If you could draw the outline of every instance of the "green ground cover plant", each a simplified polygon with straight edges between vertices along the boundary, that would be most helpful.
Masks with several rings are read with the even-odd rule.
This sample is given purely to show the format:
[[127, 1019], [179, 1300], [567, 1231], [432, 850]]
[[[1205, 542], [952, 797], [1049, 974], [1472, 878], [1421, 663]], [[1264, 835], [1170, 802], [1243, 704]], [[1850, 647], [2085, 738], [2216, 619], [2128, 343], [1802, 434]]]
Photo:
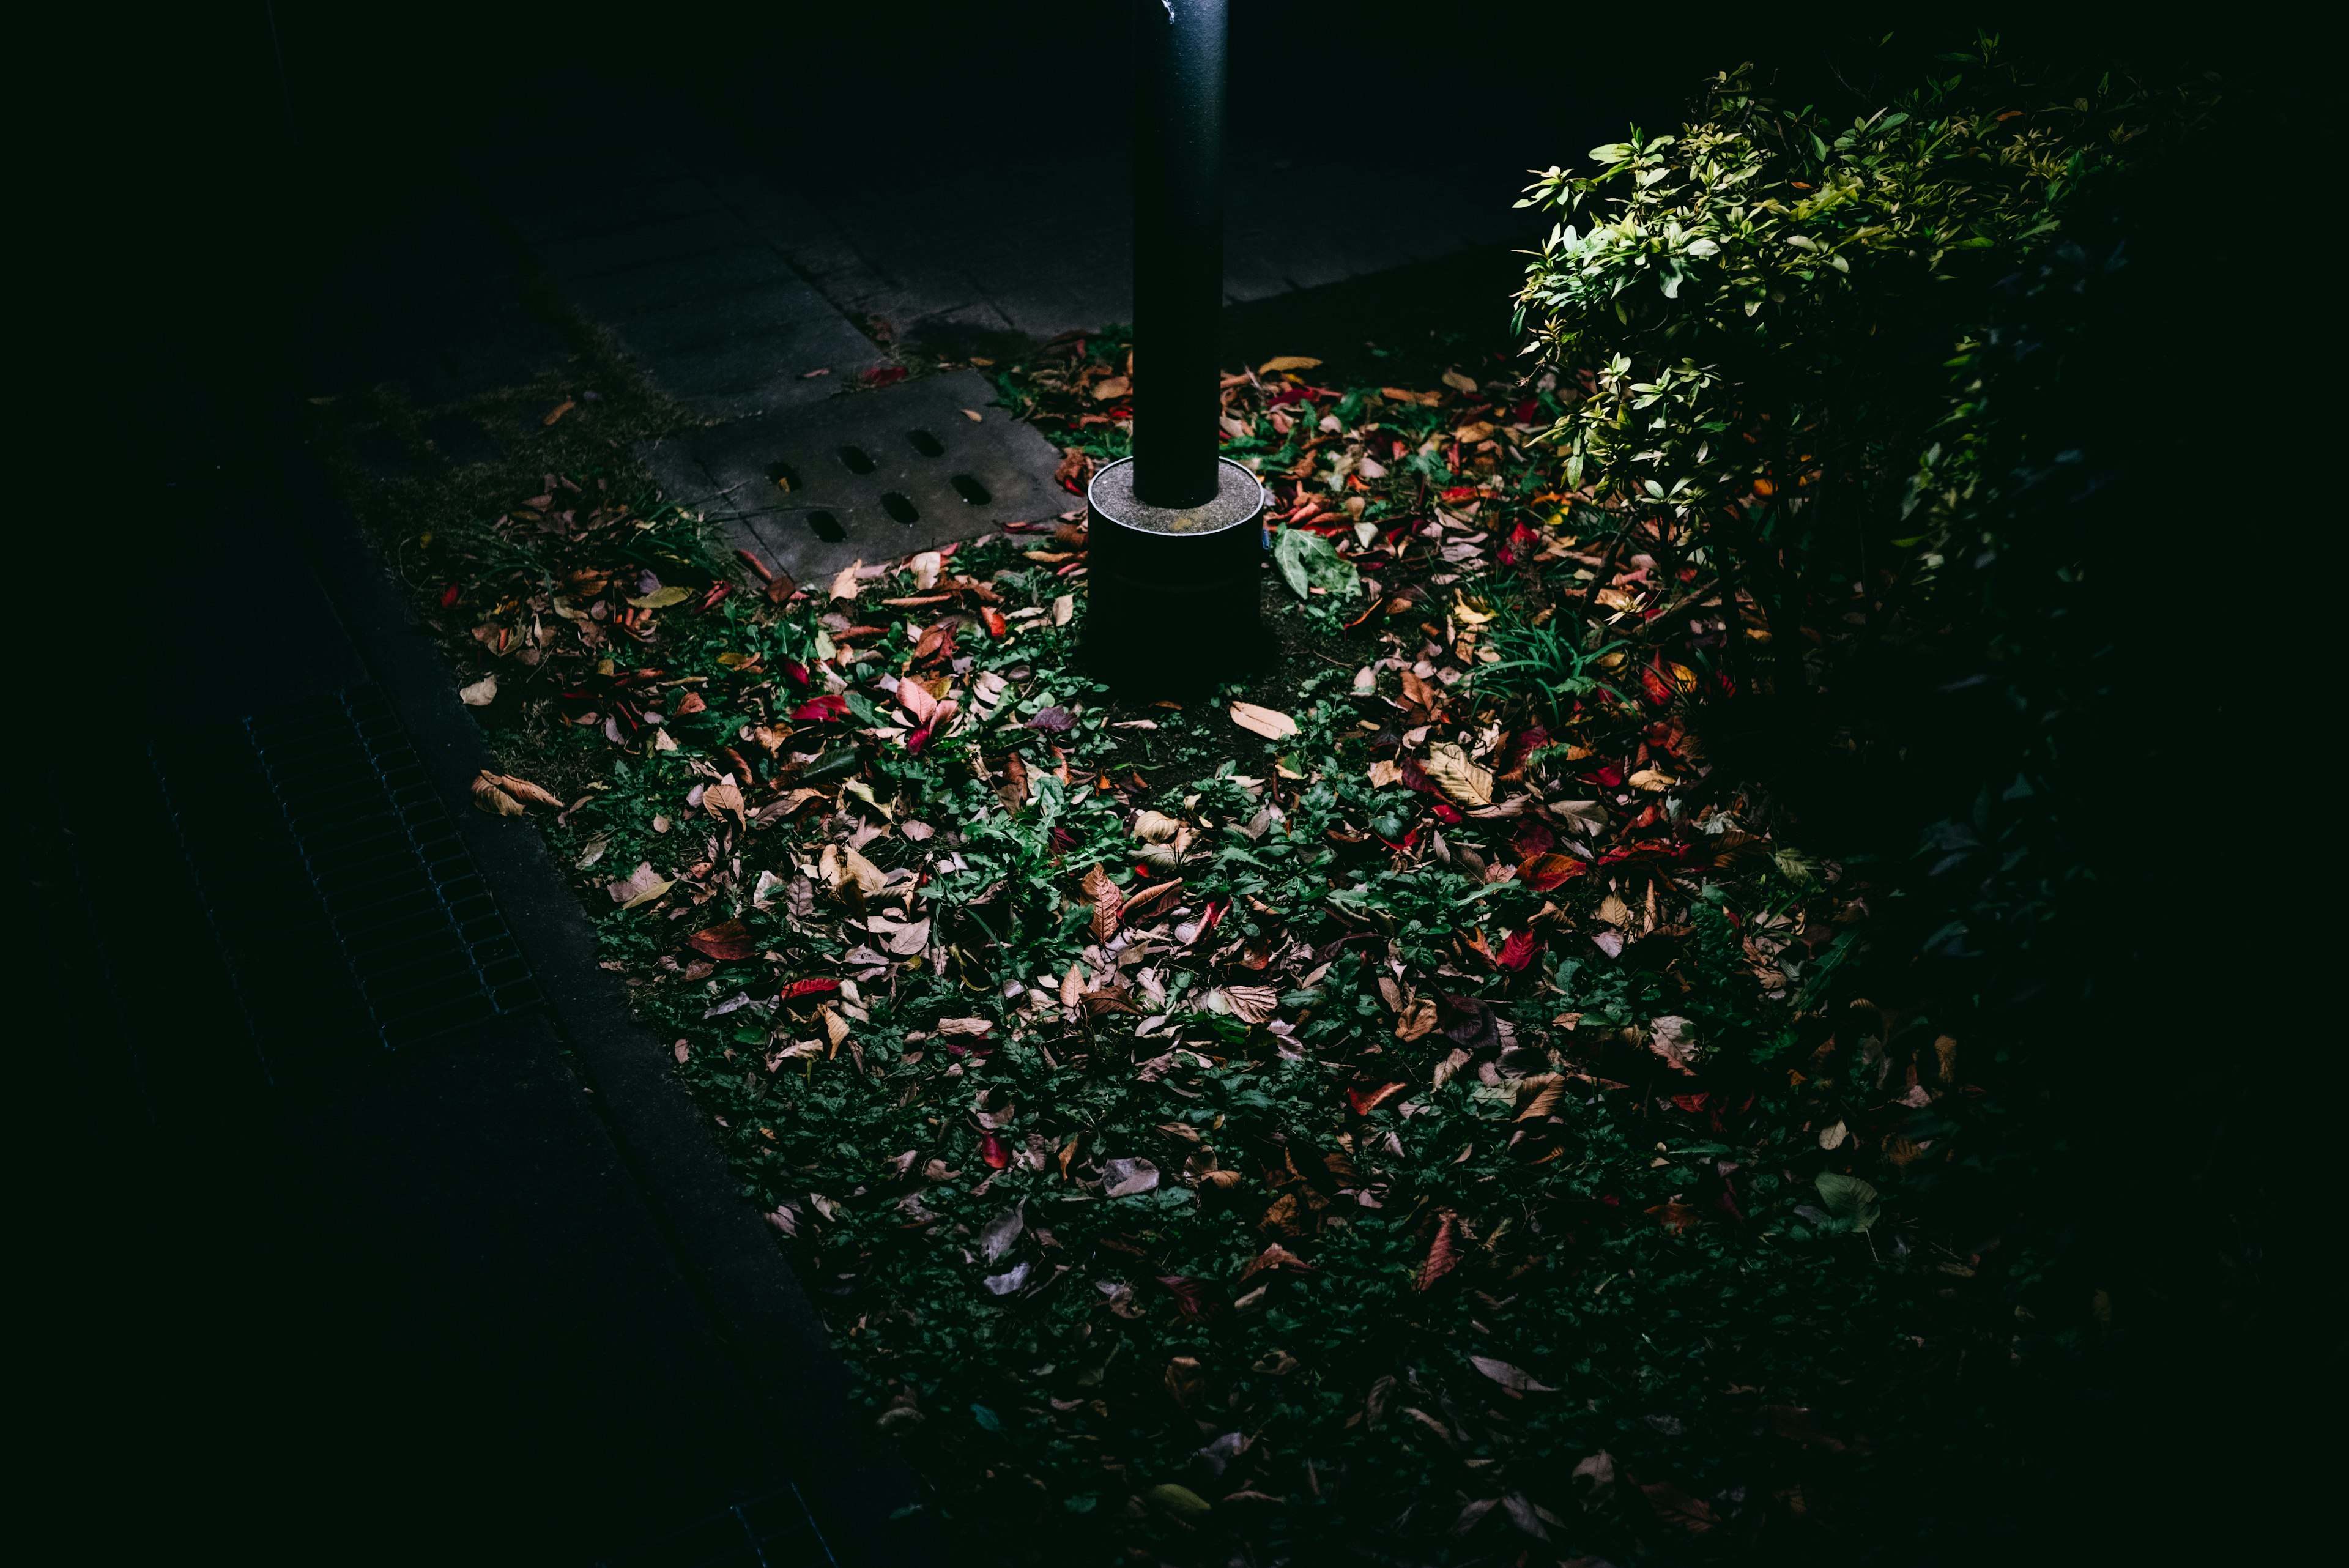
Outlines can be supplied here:
[[[1924, 858], [1840, 854], [1766, 770], [1712, 742], [1756, 701], [1836, 694], [1873, 652], [1907, 646], [1992, 473], [1951, 454], [2002, 449], [1981, 387], [1988, 333], [2027, 309], [1984, 280], [1875, 360], [1864, 305], [1940, 288], [1950, 254], [1979, 249], [2009, 271], [2061, 245], [2067, 196], [2137, 99], [2013, 115], [1964, 96], [2019, 89], [1982, 62], [1833, 140], [1725, 78], [1710, 122], [1600, 151], [1596, 180], [1545, 175], [1534, 197], [1568, 207], [1630, 192], [1589, 237], [1554, 239], [1527, 282], [1541, 357], [1454, 368], [1436, 387], [1319, 386], [1310, 358], [1277, 359], [1226, 378], [1223, 448], [1265, 480], [1274, 533], [1264, 592], [1281, 660], [1254, 683], [1185, 707], [1122, 702], [1085, 675], [1083, 479], [1126, 449], [1133, 364], [1122, 335], [1073, 336], [998, 374], [1001, 406], [1060, 442], [1072, 511], [1006, 535], [771, 593], [739, 577], [616, 450], [398, 545], [505, 751], [478, 803], [538, 822], [576, 876], [605, 947], [828, 1320], [874, 1432], [901, 1449], [973, 1557], [1019, 1562], [1704, 1560], [1856, 1541], [1994, 1424], [1999, 1381], [2032, 1336], [2075, 1344], [2109, 1324], [2110, 1301], [2075, 1280], [2052, 1300], [2027, 1244], [2007, 1241], [2028, 1072], [1974, 991], [1918, 979], [1920, 950], [1969, 951], [1929, 874], [2004, 849], [1971, 898], [2043, 910], [2060, 904], [2029, 777], [1934, 828]], [[1830, 702], [1829, 741], [1873, 742]]]

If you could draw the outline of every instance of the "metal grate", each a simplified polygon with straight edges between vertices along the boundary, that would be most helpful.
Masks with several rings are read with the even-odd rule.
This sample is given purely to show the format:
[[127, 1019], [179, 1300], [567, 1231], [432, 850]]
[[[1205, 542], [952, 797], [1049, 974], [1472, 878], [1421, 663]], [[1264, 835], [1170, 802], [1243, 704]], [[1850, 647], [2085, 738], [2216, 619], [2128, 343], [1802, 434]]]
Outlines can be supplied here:
[[1005, 522], [1050, 519], [1081, 503], [1055, 481], [1061, 453], [1030, 426], [992, 404], [997, 389], [976, 371], [965, 369], [683, 433], [641, 448], [669, 498], [706, 513], [733, 545], [804, 583], [834, 574], [853, 561], [877, 562], [987, 534]]
[[372, 686], [347, 690], [321, 701], [246, 722], [244, 731], [382, 1044], [395, 1048], [534, 1005], [543, 999], [523, 955], [388, 700]]
[[796, 1486], [788, 1482], [625, 1553], [598, 1560], [597, 1568], [830, 1568], [837, 1563]]

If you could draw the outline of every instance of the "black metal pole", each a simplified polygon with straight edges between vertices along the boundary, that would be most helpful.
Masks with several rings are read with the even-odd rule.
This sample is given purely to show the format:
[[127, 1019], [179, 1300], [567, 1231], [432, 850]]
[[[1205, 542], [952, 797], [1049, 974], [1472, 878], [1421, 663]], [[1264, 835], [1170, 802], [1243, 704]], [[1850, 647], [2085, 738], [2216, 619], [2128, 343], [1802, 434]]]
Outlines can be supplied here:
[[1219, 380], [1216, 337], [1223, 290], [1223, 158], [1227, 23], [1226, 0], [1136, 0], [1137, 56], [1133, 233], [1136, 374], [1133, 451], [1135, 496], [1154, 505], [1178, 508], [1200, 505], [1217, 496]]
[[1102, 467], [1090, 484], [1089, 605], [1083, 636], [1089, 663], [1123, 695], [1172, 694], [1245, 676], [1264, 665], [1271, 651], [1258, 615], [1263, 567], [1261, 484], [1249, 468], [1222, 457], [1217, 334], [1222, 299], [1222, 161], [1226, 27], [1226, 0], [1136, 0], [1137, 86], [1134, 238], [1134, 455]]

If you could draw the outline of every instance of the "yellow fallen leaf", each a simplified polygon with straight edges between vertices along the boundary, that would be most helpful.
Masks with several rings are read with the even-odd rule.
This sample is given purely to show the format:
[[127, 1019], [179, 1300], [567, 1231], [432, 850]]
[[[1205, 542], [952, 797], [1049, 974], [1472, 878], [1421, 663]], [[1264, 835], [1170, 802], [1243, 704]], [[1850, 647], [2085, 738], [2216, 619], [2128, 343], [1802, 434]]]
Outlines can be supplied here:
[[855, 599], [860, 588], [860, 574], [863, 564], [860, 558], [836, 575], [830, 586], [828, 597], [836, 601], [852, 601]]
[[1289, 738], [1299, 732], [1293, 719], [1285, 712], [1248, 702], [1236, 701], [1230, 706], [1230, 717], [1237, 725], [1266, 738], [1275, 740]]
[[462, 703], [471, 706], [487, 706], [494, 701], [498, 691], [498, 684], [495, 676], [492, 675], [477, 682], [460, 688], [458, 694]]
[[1657, 769], [1651, 767], [1633, 773], [1627, 781], [1633, 788], [1651, 793], [1663, 793], [1675, 785], [1677, 780]]
[[672, 585], [659, 588], [653, 593], [643, 597], [630, 597], [627, 601], [632, 607], [644, 609], [661, 609], [682, 602], [690, 597], [689, 590], [678, 586]]
[[1448, 369], [1439, 378], [1448, 386], [1462, 392], [1472, 393], [1478, 390], [1478, 383], [1473, 379], [1454, 369]]
[[1258, 367], [1258, 375], [1285, 371], [1308, 369], [1319, 367], [1323, 361], [1315, 358], [1300, 356], [1279, 356], [1268, 360]]
[[1373, 788], [1381, 788], [1399, 784], [1402, 779], [1399, 763], [1391, 760], [1381, 759], [1372, 763], [1369, 771], [1369, 780]]
[[1464, 598], [1455, 597], [1453, 614], [1461, 625], [1473, 628], [1485, 625], [1495, 618], [1494, 614], [1471, 607]]
[[960, 411], [973, 422], [983, 422], [983, 416], [977, 410], [969, 409], [964, 409]]
[[1493, 776], [1490, 771], [1471, 761], [1456, 744], [1440, 743], [1430, 747], [1428, 758], [1422, 767], [1428, 776], [1456, 802], [1475, 807], [1491, 805]]
[[1055, 598], [1052, 607], [1051, 618], [1053, 624], [1057, 627], [1068, 625], [1073, 615], [1073, 595], [1062, 595]]
[[935, 587], [939, 579], [943, 565], [943, 557], [938, 551], [927, 551], [915, 555], [908, 564], [914, 576], [916, 590], [926, 592]]
[[1109, 377], [1096, 383], [1092, 389], [1091, 395], [1094, 400], [1102, 402], [1112, 401], [1127, 396], [1131, 390], [1131, 381], [1123, 377]]

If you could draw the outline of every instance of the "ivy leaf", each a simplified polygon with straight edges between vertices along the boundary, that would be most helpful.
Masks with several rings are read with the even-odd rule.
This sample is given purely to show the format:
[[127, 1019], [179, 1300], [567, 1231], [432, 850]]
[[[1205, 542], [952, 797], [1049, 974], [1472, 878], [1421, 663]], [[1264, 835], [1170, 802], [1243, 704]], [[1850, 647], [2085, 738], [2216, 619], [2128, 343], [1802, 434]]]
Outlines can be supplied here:
[[1828, 1214], [1847, 1222], [1853, 1231], [1864, 1232], [1869, 1230], [1879, 1217], [1878, 1193], [1869, 1183], [1858, 1178], [1837, 1172], [1822, 1172], [1816, 1179], [1816, 1184]]
[[1285, 583], [1299, 599], [1309, 598], [1310, 589], [1317, 587], [1340, 598], [1352, 598], [1360, 593], [1361, 578], [1354, 566], [1339, 556], [1330, 540], [1319, 535], [1296, 529], [1282, 529], [1274, 546], [1274, 562]]

